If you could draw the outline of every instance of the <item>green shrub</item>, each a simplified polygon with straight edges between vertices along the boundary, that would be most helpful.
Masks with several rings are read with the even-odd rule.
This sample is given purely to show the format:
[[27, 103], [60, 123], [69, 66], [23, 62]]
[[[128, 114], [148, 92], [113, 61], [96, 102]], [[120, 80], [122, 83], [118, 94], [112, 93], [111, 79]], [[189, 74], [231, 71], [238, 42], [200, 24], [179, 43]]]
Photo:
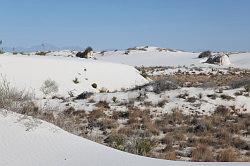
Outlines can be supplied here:
[[202, 52], [201, 54], [199, 54], [198, 58], [203, 58], [208, 57], [212, 55], [211, 52], [212, 51], [206, 51]]
[[140, 139], [136, 141], [136, 145], [135, 148], [136, 148], [137, 154], [145, 156], [150, 152], [152, 148], [152, 144], [150, 140], [146, 139]]
[[72, 81], [76, 84], [80, 83], [81, 82], [77, 79], [79, 78], [76, 78]]
[[97, 88], [97, 84], [95, 83], [94, 82], [91, 86], [96, 89]]
[[39, 51], [41, 52], [36, 52], [35, 55], [36, 55], [44, 56], [48, 53], [50, 52]]
[[246, 84], [248, 85], [245, 85], [245, 90], [248, 92], [250, 92], [250, 84]]
[[124, 151], [125, 149], [125, 139], [122, 135], [112, 134], [112, 135], [108, 137], [105, 141], [107, 143], [112, 147], [116, 149]]

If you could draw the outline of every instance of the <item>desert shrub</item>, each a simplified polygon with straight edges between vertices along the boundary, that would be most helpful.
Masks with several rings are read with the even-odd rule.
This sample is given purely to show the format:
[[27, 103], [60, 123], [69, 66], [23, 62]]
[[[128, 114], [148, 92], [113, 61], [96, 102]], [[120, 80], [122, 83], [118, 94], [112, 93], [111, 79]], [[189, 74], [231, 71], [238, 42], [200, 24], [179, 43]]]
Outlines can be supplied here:
[[199, 124], [195, 125], [193, 129], [194, 133], [203, 133], [207, 131], [207, 127], [206, 124], [205, 124], [201, 122]]
[[112, 99], [112, 100], [115, 104], [117, 101], [117, 97], [113, 96]]
[[165, 137], [161, 139], [161, 143], [165, 145], [164, 151], [169, 151], [173, 149], [174, 140], [173, 136], [170, 135], [166, 135]]
[[174, 123], [179, 124], [181, 124], [184, 119], [185, 115], [184, 116], [183, 111], [178, 108], [174, 108], [170, 111], [172, 111], [171, 117], [172, 115], [171, 119], [172, 118]]
[[77, 84], [81, 82], [78, 80], [80, 79], [76, 78], [74, 80], [73, 78], [73, 83]]
[[203, 94], [201, 93], [199, 93], [198, 98], [201, 100], [203, 98]]
[[221, 97], [219, 98], [222, 98], [224, 100], [234, 100], [234, 97], [224, 94], [223, 94], [219, 96]]
[[157, 80], [141, 86], [136, 86], [135, 88], [131, 89], [131, 91], [136, 90], [143, 90], [158, 93], [156, 94], [160, 94], [162, 92], [170, 90], [174, 90], [178, 88], [178, 84], [167, 79], [163, 79], [161, 80]]
[[205, 162], [209, 162], [214, 161], [212, 154], [212, 152], [210, 148], [205, 144], [199, 144], [192, 152], [192, 161], [197, 161], [201, 162], [201, 161]]
[[228, 148], [226, 149], [220, 150], [217, 156], [217, 161], [222, 162], [232, 162], [236, 161], [238, 155], [236, 151], [232, 148]]
[[165, 156], [165, 159], [168, 160], [176, 160], [177, 158], [176, 152], [174, 151], [170, 151], [172, 152], [167, 152]]
[[93, 121], [97, 120], [97, 119], [105, 116], [105, 112], [104, 114], [103, 109], [95, 109], [89, 113], [88, 118], [89, 121]]
[[174, 140], [179, 141], [184, 141], [186, 138], [183, 131], [179, 130], [175, 130], [173, 133], [173, 136]]
[[105, 143], [106, 143], [112, 147], [116, 149], [124, 151], [125, 149], [125, 137], [119, 134], [120, 135], [116, 134], [111, 134], [110, 136], [105, 139]]
[[49, 112], [42, 112], [40, 113], [41, 115], [37, 117], [43, 120], [51, 123], [55, 123], [56, 120], [54, 116], [53, 111]]
[[73, 112], [75, 112], [75, 108], [74, 107], [70, 107], [66, 109], [61, 113], [65, 116], [69, 116], [73, 115]]
[[48, 95], [52, 93], [57, 93], [59, 89], [58, 90], [58, 86], [57, 84], [54, 80], [48, 79], [44, 81], [40, 89], [45, 95]]
[[100, 101], [94, 105], [96, 106], [96, 107], [108, 109], [110, 108], [109, 103], [106, 101]]
[[217, 107], [216, 108], [214, 112], [214, 114], [216, 114], [224, 117], [229, 116], [231, 112], [230, 108], [227, 107], [222, 105], [220, 105]]
[[95, 83], [94, 82], [91, 86], [96, 89], [97, 88], [97, 84]]
[[32, 116], [37, 117], [39, 113], [39, 108], [32, 102], [25, 102], [27, 103], [23, 104], [19, 113], [23, 114], [24, 115]]
[[243, 91], [241, 90], [242, 91], [238, 91], [234, 93], [235, 96], [239, 96], [243, 95]]
[[145, 78], [148, 78], [148, 75], [145, 69], [143, 67], [140, 74]]
[[135, 149], [136, 147], [137, 154], [145, 156], [151, 151], [153, 145], [152, 144], [150, 140], [146, 139], [138, 139], [136, 142], [136, 144]]
[[190, 95], [186, 92], [181, 94], [180, 93], [177, 97], [177, 98], [188, 99], [186, 98]]
[[85, 52], [78, 52], [76, 55], [76, 57], [83, 58], [88, 58], [89, 53], [93, 51], [94, 50], [90, 47], [88, 47], [83, 51]]
[[208, 136], [204, 136], [200, 137], [197, 139], [198, 143], [202, 144], [211, 145], [209, 146], [214, 146], [218, 143], [213, 139], [213, 136], [211, 135], [206, 135]]
[[163, 107], [167, 104], [165, 103], [168, 103], [168, 100], [167, 99], [163, 99], [163, 100], [158, 101], [157, 106], [159, 107]]
[[206, 96], [214, 100], [218, 97], [217, 96], [216, 94], [209, 94]]
[[205, 51], [201, 53], [200, 53], [198, 57], [199, 58], [203, 58], [208, 57], [212, 55], [211, 52], [212, 51]]
[[129, 137], [135, 133], [134, 130], [133, 130], [129, 127], [123, 127], [119, 129], [118, 132], [118, 133], [126, 136]]
[[82, 99], [86, 99], [90, 98], [93, 94], [92, 92], [84, 92], [80, 94], [74, 99], [78, 100]]
[[109, 130], [114, 130], [116, 129], [118, 125], [116, 121], [116, 120], [113, 119], [107, 116], [102, 117], [104, 118], [100, 118], [99, 122], [101, 123], [101, 127], [100, 130], [105, 131], [108, 129]]
[[195, 103], [197, 99], [196, 97], [188, 97], [186, 100], [186, 101], [191, 103]]
[[246, 92], [250, 92], [250, 83], [246, 85], [245, 84], [245, 88], [244, 86]]
[[239, 137], [235, 137], [234, 139], [233, 137], [232, 144], [232, 145], [239, 149], [248, 150], [250, 150], [250, 144], [249, 144], [245, 141], [243, 140]]
[[162, 80], [154, 81], [151, 85], [153, 89], [153, 93], [154, 92], [158, 94], [160, 94], [162, 92], [169, 90], [173, 90], [179, 88], [177, 87], [179, 86], [174, 83], [168, 80], [164, 79]]
[[90, 46], [86, 48], [84, 52], [86, 55], [92, 51], [93, 51], [92, 46], [91, 48]]
[[83, 58], [88, 58], [82, 53], [84, 52], [78, 52], [76, 55], [76, 57]]
[[154, 121], [151, 120], [148, 116], [144, 116], [142, 119], [143, 123], [143, 126], [145, 126], [145, 130], [146, 129], [151, 133], [154, 135], [158, 135], [159, 134], [159, 130], [154, 122]]
[[113, 111], [112, 116], [114, 119], [128, 119], [129, 117], [129, 112], [127, 111]]
[[127, 122], [132, 128], [132, 125], [134, 129], [136, 129], [140, 128], [140, 124], [141, 126], [140, 121], [142, 112], [139, 110], [129, 110], [129, 118]]
[[218, 139], [220, 144], [223, 145], [227, 145], [225, 146], [229, 145], [232, 137], [232, 135], [226, 127], [224, 127], [220, 128], [215, 134], [215, 137]]
[[35, 55], [44, 56], [48, 53], [50, 53], [50, 51], [46, 52], [42, 51], [38, 52], [36, 52]]
[[234, 89], [238, 88], [246, 86], [244, 87], [250, 87], [250, 79], [248, 78], [249, 79], [245, 78], [244, 79], [236, 80], [238, 81], [233, 81], [230, 83], [230, 87]]
[[10, 84], [6, 79], [2, 78], [2, 79], [0, 82], [0, 108], [9, 109], [13, 111], [20, 111], [22, 107], [23, 104], [25, 104], [25, 102], [30, 102], [33, 96], [32, 94], [21, 90], [19, 90], [11, 86]]
[[128, 50], [123, 53], [126, 55], [127, 55], [131, 52]]
[[130, 48], [126, 49], [130, 51], [133, 50], [137, 50], [137, 47], [132, 47]]

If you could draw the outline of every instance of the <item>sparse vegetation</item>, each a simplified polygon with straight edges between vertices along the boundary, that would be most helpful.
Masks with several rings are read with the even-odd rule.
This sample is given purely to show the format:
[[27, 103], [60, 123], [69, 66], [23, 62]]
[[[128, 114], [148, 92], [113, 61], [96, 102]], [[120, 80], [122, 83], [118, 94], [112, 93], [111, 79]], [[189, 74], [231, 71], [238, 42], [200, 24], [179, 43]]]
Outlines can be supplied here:
[[45, 55], [49, 53], [52, 51], [46, 51], [48, 52], [44, 51], [39, 51], [41, 52], [36, 52], [35, 55], [43, 56], [47, 56]]
[[198, 58], [202, 58], [209, 57], [212, 55], [211, 52], [212, 51], [205, 51], [201, 53], [200, 53], [198, 57]]
[[[194, 92], [188, 88], [176, 89], [189, 82], [191, 87], [196, 86], [195, 80], [188, 80], [188, 78], [196, 78], [191, 76], [179, 74], [177, 77], [184, 80], [177, 81], [170, 78], [166, 78], [153, 81], [147, 85], [139, 86], [133, 89], [116, 93], [110, 93], [105, 89], [100, 89], [100, 93], [96, 94], [88, 92], [84, 92], [76, 97], [68, 98], [52, 97], [52, 99], [59, 100], [66, 105], [64, 110], [56, 110], [50, 109], [44, 110], [36, 106], [29, 98], [25, 98], [19, 102], [17, 112], [45, 120], [58, 126], [65, 130], [74, 134], [126, 152], [157, 158], [175, 160], [204, 161], [249, 161], [250, 155], [244, 151], [249, 151], [249, 145], [245, 138], [248, 138], [249, 132], [249, 114], [246, 110], [246, 108], [228, 104], [230, 102], [236, 100], [236, 91], [243, 97], [249, 93], [247, 84], [241, 84], [240, 89], [233, 90], [231, 86], [225, 88], [218, 85], [230, 85], [233, 74], [226, 77], [231, 79], [222, 80], [216, 80], [216, 76], [212, 75], [215, 82], [218, 86], [214, 86], [212, 90], [208, 91], [204, 87], [204, 94], [202, 90]], [[59, 89], [54, 87], [56, 83], [50, 80], [42, 86], [46, 89], [45, 94], [55, 93]], [[212, 112], [207, 112], [198, 111], [204, 103], [213, 104], [213, 108]], [[84, 109], [80, 109], [74, 105], [77, 100], [82, 100], [78, 103], [83, 103], [92, 110], [88, 111]], [[218, 105], [212, 103], [217, 99], [227, 104], [217, 106]], [[5, 108], [1, 102], [7, 98], [1, 98], [1, 91], [0, 87], [0, 106]], [[173, 106], [173, 101], [180, 102], [181, 104]], [[92, 88], [98, 88], [96, 83], [92, 83]], [[10, 100], [19, 100], [20, 96], [17, 97]], [[11, 102], [9, 105], [14, 106]]]
[[94, 82], [91, 86], [96, 89], [97, 88], [97, 84], [95, 83]]
[[88, 58], [93, 55], [90, 54], [94, 51], [93, 50], [92, 47], [88, 47], [82, 52], [78, 52], [76, 55], [76, 57], [83, 58]]
[[73, 83], [76, 84], [80, 83], [81, 82], [77, 79], [79, 78], [75, 78], [74, 80], [73, 78]]
[[56, 82], [50, 79], [46, 79], [48, 80], [45, 80], [40, 89], [43, 93], [44, 95], [48, 95], [53, 93], [57, 93], [59, 89], [58, 90], [58, 86]]

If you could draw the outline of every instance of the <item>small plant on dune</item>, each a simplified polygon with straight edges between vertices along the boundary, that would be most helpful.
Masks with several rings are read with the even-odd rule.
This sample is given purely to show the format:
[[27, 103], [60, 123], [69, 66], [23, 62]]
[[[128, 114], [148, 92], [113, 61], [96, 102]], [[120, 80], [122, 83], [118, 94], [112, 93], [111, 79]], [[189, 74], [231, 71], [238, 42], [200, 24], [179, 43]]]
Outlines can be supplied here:
[[75, 78], [73, 81], [73, 83], [77, 84], [81, 82], [77, 79], [79, 78]]
[[224, 100], [234, 100], [234, 97], [224, 94], [223, 94], [219, 96], [221, 97], [219, 98], [222, 98]]
[[41, 52], [36, 52], [35, 55], [44, 56], [48, 53], [50, 52], [39, 51]]
[[141, 75], [145, 78], [147, 79], [148, 77], [148, 75], [145, 69], [142, 69], [141, 71]]
[[96, 89], [97, 88], [97, 84], [95, 83], [94, 82], [91, 86]]
[[113, 96], [115, 97], [112, 97], [112, 100], [115, 104], [117, 101], [117, 97]]
[[31, 100], [32, 96], [33, 95], [24, 91], [19, 90], [13, 87], [11, 87], [10, 83], [4, 78], [0, 78], [3, 80], [0, 80], [0, 108], [9, 109], [10, 109], [13, 111], [17, 111], [17, 112], [22, 109], [20, 106], [20, 104], [24, 105], [25, 104]]
[[84, 51], [85, 52], [78, 52], [76, 55], [76, 57], [83, 58], [89, 58], [90, 57], [92, 52], [93, 52], [93, 49], [91, 47], [87, 47]]
[[212, 51], [206, 51], [202, 52], [201, 54], [199, 54], [198, 58], [203, 58], [208, 57], [212, 55], [211, 52]]
[[246, 84], [248, 85], [245, 85], [245, 90], [246, 92], [250, 92], [250, 84]]
[[56, 82], [50, 79], [48, 79], [44, 81], [40, 89], [45, 95], [48, 95], [52, 93], [57, 93], [59, 89], [58, 90], [58, 86]]

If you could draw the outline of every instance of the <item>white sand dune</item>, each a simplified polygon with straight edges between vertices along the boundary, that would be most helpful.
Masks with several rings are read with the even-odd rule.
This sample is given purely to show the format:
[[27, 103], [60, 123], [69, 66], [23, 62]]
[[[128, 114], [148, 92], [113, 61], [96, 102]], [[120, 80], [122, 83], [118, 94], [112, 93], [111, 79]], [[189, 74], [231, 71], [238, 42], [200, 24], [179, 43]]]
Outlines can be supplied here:
[[[76, 94], [80, 94], [84, 91], [98, 91], [91, 86], [95, 82], [98, 89], [104, 88], [111, 91], [115, 90], [119, 90], [122, 88], [129, 88], [142, 84], [147, 83], [147, 80], [143, 78], [135, 68], [131, 66], [100, 61], [95, 60], [75, 58], [63, 57], [56, 57], [48, 56], [44, 57], [38, 56], [31, 56], [21, 55], [17, 56], [11, 55], [4, 55], [0, 57], [0, 74], [2, 75], [1, 79], [5, 78], [6, 80], [10, 82], [16, 87], [20, 89], [34, 90], [37, 95], [41, 94], [40, 88], [41, 88], [43, 82], [48, 79], [54, 80], [58, 84], [59, 90], [58, 94], [64, 95], [68, 95], [69, 90]], [[72, 81], [76, 78], [78, 79], [79, 83], [76, 84]]]

